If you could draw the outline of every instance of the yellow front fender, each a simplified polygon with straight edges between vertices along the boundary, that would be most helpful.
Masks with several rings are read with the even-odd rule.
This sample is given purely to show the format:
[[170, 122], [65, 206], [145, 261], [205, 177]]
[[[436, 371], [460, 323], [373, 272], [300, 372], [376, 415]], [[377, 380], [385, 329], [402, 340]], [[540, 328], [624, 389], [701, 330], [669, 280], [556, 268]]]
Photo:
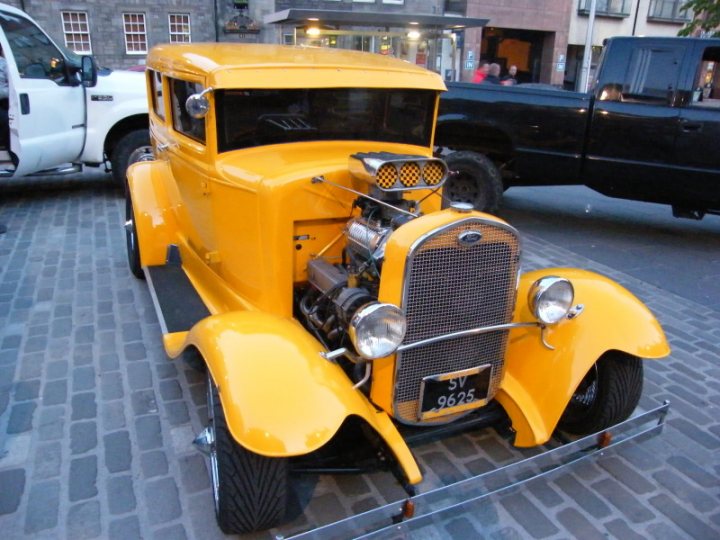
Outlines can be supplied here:
[[575, 304], [581, 304], [585, 307], [580, 316], [546, 328], [546, 340], [555, 350], [551, 350], [542, 344], [540, 328], [517, 328], [510, 332], [505, 366], [506, 372], [496, 397], [511, 418], [516, 434], [515, 445], [524, 447], [542, 444], [550, 438], [571, 396], [589, 369], [608, 350], [618, 350], [643, 358], [659, 358], [669, 354], [670, 349], [662, 329], [648, 308], [631, 293], [618, 284], [598, 274], [576, 269], [554, 268], [530, 272], [521, 277], [518, 293], [515, 322], [525, 322], [534, 320], [527, 303], [529, 287], [540, 277], [552, 275], [568, 278], [575, 288]]
[[165, 339], [165, 345], [170, 356], [176, 356], [188, 346], [194, 346], [200, 351], [217, 386], [229, 429], [234, 439], [245, 448], [261, 455], [283, 457], [308, 454], [318, 449], [330, 440], [348, 416], [356, 415], [364, 419], [385, 440], [403, 469], [410, 483], [418, 483], [423, 478], [407, 446], [387, 414], [374, 408], [360, 391], [353, 389], [353, 384], [340, 367], [319, 355], [325, 349], [296, 321], [265, 313], [247, 311], [228, 313], [209, 317], [199, 322], [181, 339]]

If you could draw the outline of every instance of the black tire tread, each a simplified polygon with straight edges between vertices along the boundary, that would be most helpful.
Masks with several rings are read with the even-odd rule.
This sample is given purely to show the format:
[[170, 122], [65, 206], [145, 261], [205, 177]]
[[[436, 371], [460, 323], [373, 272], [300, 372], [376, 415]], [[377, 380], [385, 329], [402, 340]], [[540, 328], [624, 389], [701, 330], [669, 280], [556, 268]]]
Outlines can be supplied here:
[[126, 232], [126, 245], [129, 268], [134, 276], [138, 279], [144, 280], [145, 276], [141, 265], [136, 223], [135, 222], [134, 210], [129, 192], [126, 195], [126, 219], [132, 218], [133, 224], [133, 232], [135, 240], [134, 247], [131, 247], [129, 239], [127, 236], [130, 233]]
[[132, 151], [141, 146], [150, 146], [149, 130], [145, 129], [138, 129], [129, 132], [122, 137], [114, 148], [110, 159], [114, 184], [120, 187], [126, 185], [126, 172], [129, 164], [127, 162]]
[[222, 530], [227, 533], [243, 533], [267, 529], [277, 525], [285, 516], [288, 490], [288, 464], [286, 459], [265, 457], [247, 450], [234, 441], [228, 429], [220, 401], [216, 397], [214, 413], [219, 479], [219, 509], [218, 522]]
[[598, 377], [597, 397], [588, 408], [585, 414], [579, 417], [575, 413], [570, 420], [567, 409], [559, 424], [560, 429], [578, 435], [585, 435], [600, 431], [625, 420], [630, 416], [637, 406], [642, 393], [643, 383], [643, 368], [642, 359], [619, 351], [609, 351], [597, 361]]
[[[449, 170], [471, 175], [475, 178], [482, 195], [474, 205], [476, 210], [491, 213], [497, 212], [501, 201], [504, 189], [501, 173], [489, 158], [481, 154], [470, 151], [459, 151], [449, 154], [445, 159]], [[444, 198], [442, 207], [447, 207], [451, 201]], [[446, 188], [453, 180], [452, 176], [445, 183]]]

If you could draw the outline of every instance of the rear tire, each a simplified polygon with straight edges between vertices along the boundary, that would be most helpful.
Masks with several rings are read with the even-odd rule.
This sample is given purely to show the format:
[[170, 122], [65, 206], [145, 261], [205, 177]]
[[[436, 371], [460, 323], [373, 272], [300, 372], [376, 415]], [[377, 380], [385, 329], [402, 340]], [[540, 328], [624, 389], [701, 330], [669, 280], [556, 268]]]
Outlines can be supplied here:
[[111, 164], [113, 179], [117, 186], [125, 186], [127, 169], [132, 163], [143, 161], [150, 161], [154, 160], [154, 156], [152, 147], [150, 143], [149, 132], [146, 128], [132, 131], [123, 136], [118, 142], [113, 150], [111, 157]]
[[135, 221], [134, 211], [131, 198], [128, 192], [126, 195], [126, 221], [124, 226], [125, 230], [127, 255], [129, 267], [132, 273], [136, 278], [145, 280], [145, 276], [141, 266], [140, 253], [138, 242], [137, 229]]
[[630, 416], [636, 407], [642, 394], [643, 380], [643, 370], [642, 359], [619, 351], [609, 351], [598, 360], [587, 373], [572, 396], [559, 422], [559, 429], [573, 434], [584, 435], [600, 431], [625, 420]]
[[443, 207], [449, 207], [452, 202], [458, 202], [471, 203], [476, 210], [491, 213], [496, 212], [501, 201], [503, 190], [503, 184], [501, 174], [489, 158], [483, 155], [469, 151], [458, 151], [448, 155], [445, 160], [451, 173], [445, 183], [443, 190]]
[[229, 432], [216, 387], [208, 372], [208, 413], [213, 442], [210, 453], [211, 469], [211, 476], [217, 521], [221, 529], [228, 534], [244, 533], [268, 529], [279, 524], [286, 514], [288, 487], [288, 459], [262, 456], [248, 450], [237, 443]]

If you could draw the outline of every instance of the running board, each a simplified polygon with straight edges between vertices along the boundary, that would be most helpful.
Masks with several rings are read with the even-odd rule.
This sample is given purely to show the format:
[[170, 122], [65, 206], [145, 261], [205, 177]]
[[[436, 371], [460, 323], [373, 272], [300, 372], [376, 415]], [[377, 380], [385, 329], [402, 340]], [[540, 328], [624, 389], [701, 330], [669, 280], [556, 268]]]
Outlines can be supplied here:
[[178, 247], [172, 244], [168, 249], [166, 265], [143, 267], [146, 279], [163, 335], [172, 333], [189, 331], [197, 322], [210, 315], [210, 313], [200, 297], [183, 269]]
[[632, 441], [639, 442], [662, 433], [670, 402], [665, 401], [663, 405], [613, 426], [605, 431], [584, 437], [526, 459], [406, 499], [397, 501], [296, 535], [275, 538], [293, 540], [323, 540], [329, 538], [345, 538], [368, 539], [386, 537], [391, 532], [393, 537], [411, 538], [412, 532], [441, 518], [448, 512], [467, 510], [469, 506], [491, 496], [507, 491], [534, 479], [549, 475], [567, 466]]

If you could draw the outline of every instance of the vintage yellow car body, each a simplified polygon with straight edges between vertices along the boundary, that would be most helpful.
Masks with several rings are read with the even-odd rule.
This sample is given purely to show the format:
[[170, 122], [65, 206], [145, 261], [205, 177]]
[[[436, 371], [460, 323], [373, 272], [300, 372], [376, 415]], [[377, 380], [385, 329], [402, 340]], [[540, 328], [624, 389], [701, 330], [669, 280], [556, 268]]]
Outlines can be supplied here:
[[[219, 151], [217, 94], [224, 89], [330, 88], [424, 89], [435, 94], [433, 118], [444, 84], [438, 75], [390, 58], [344, 51], [267, 46], [192, 45], [155, 47], [148, 57], [148, 92], [151, 102], [151, 135], [157, 160], [133, 165], [128, 172], [128, 188], [141, 268], [166, 266], [169, 245], [179, 253], [183, 271], [208, 310], [208, 315], [187, 328], [166, 332], [162, 339], [169, 357], [177, 357], [189, 347], [199, 351], [216, 383], [230, 433], [239, 445], [261, 456], [287, 457], [313, 453], [330, 441], [349, 417], [359, 417], [379, 434], [399, 463], [409, 484], [421, 482], [421, 473], [398, 429], [393, 393], [398, 375], [396, 353], [371, 361], [371, 379], [364, 392], [337, 362], [327, 358], [328, 348], [298, 319], [295, 294], [308, 283], [308, 264], [320, 256], [335, 262], [342, 261], [346, 223], [361, 211], [353, 204], [358, 196], [342, 187], [365, 192], [368, 186], [348, 172], [349, 155], [378, 152], [432, 158], [432, 131], [425, 145], [367, 140], [312, 140], [246, 147], [226, 152]], [[525, 273], [515, 283], [512, 323], [537, 322], [528, 301], [529, 291], [541, 276], [566, 277], [574, 287], [574, 304], [584, 306], [578, 315], [550, 325], [509, 327], [500, 380], [494, 397], [510, 416], [517, 446], [534, 446], [548, 441], [575, 391], [598, 359], [613, 350], [644, 358], [661, 358], [670, 352], [662, 329], [650, 311], [625, 288], [595, 273], [565, 267]], [[463, 220], [512, 231], [500, 218], [474, 211], [442, 209], [441, 190], [425, 189], [404, 192], [403, 199], [418, 201], [422, 215], [395, 229], [387, 240], [377, 300], [402, 307], [408, 253], [418, 239]], [[170, 79], [188, 81], [208, 91], [204, 142], [179, 132], [173, 124]], [[155, 99], [165, 100], [159, 110]]]

